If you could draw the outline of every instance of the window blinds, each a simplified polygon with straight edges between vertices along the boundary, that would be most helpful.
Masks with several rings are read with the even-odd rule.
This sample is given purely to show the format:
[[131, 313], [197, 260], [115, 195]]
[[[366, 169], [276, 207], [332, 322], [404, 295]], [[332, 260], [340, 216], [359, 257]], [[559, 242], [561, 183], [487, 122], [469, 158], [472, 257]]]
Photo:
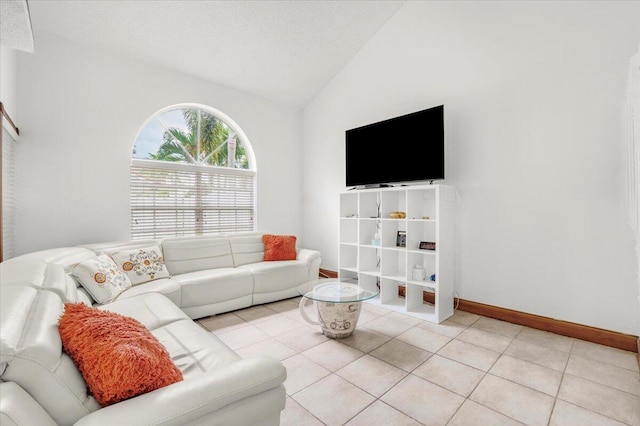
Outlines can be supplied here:
[[255, 172], [248, 170], [220, 168], [187, 164], [138, 160], [132, 160], [130, 181], [131, 185], [131, 230], [132, 238], [161, 238], [171, 236], [181, 236], [249, 231], [255, 231]]
[[7, 260], [14, 256], [14, 252], [16, 233], [16, 226], [15, 221], [17, 205], [17, 193], [18, 193], [15, 169], [15, 154], [17, 142], [13, 133], [8, 130], [10, 126], [4, 127], [3, 125], [2, 132], [2, 231], [2, 260]]

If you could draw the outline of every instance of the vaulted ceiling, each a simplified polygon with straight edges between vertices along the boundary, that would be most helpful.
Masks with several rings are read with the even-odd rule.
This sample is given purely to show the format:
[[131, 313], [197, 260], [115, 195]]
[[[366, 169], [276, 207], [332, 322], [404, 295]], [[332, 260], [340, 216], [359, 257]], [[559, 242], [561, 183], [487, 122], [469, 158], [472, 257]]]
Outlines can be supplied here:
[[139, 0], [135, 1], [119, 0], [28, 0], [34, 35], [34, 51], [38, 52], [38, 33], [48, 33], [110, 52], [149, 62], [296, 107], [301, 107], [307, 104], [403, 4], [405, 0], [379, 1], [332, 1], [328, 0], [284, 1]]

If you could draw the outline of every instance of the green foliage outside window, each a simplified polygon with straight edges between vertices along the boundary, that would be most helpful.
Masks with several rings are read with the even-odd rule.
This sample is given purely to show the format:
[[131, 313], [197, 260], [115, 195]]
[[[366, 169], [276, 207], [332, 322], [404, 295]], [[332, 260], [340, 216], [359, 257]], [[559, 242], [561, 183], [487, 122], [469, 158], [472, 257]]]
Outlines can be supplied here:
[[[150, 122], [149, 129], [150, 133], [152, 125], [162, 128], [162, 141], [155, 152], [148, 152], [146, 157], [141, 157], [152, 160], [176, 162], [245, 169], [249, 168], [248, 157], [244, 146], [235, 133], [219, 118], [202, 110], [196, 109], [181, 109], [172, 111], [173, 116], [177, 111], [181, 114], [183, 121], [182, 125], [168, 126], [163, 125], [162, 115], [156, 118], [160, 124]], [[137, 141], [134, 154], [138, 152]]]

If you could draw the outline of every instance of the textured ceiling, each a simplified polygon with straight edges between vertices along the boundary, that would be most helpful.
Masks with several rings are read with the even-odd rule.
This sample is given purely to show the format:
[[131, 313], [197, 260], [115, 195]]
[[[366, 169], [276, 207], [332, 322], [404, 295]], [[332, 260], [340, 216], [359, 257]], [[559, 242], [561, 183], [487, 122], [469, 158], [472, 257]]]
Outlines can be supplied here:
[[26, 0], [0, 0], [0, 45], [15, 49], [33, 53], [34, 42], [28, 5]]
[[141, 59], [280, 102], [299, 107], [304, 106], [364, 45], [405, 1], [328, 1], [235, 1], [141, 0], [137, 1], [115, 0], [28, 0], [35, 37], [34, 49], [37, 54], [37, 37], [39, 32], [45, 32], [111, 52]]

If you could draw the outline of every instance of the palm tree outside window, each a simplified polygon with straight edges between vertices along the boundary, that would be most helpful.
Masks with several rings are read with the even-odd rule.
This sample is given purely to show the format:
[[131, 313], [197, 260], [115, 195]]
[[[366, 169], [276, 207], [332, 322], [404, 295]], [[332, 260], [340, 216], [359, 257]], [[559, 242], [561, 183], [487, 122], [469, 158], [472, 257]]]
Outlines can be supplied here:
[[161, 110], [148, 119], [136, 137], [132, 153], [131, 168], [131, 228], [132, 238], [155, 238], [232, 232], [255, 231], [256, 170], [252, 149], [241, 129], [227, 116], [212, 108], [200, 105], [180, 104]]

